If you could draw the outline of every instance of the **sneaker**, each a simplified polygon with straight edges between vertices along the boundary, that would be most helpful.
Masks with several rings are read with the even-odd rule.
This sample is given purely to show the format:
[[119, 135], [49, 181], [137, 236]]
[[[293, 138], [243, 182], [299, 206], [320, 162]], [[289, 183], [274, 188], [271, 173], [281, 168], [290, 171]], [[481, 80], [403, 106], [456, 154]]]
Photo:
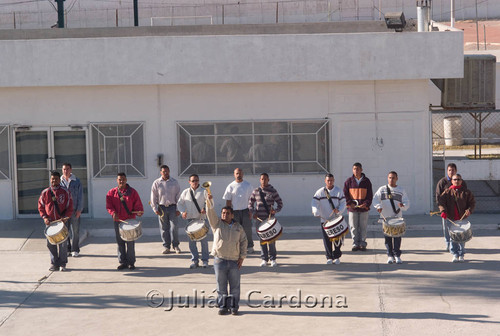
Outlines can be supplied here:
[[176, 254], [180, 254], [181, 252], [180, 248], [179, 247], [175, 247], [174, 249]]
[[50, 266], [49, 271], [56, 271], [57, 267], [55, 265], [51, 265], [51, 268]]
[[131, 270], [135, 270], [136, 268], [134, 264], [130, 264], [132, 265], [128, 265], [128, 268]]
[[79, 252], [72, 252], [72, 256], [75, 257], [79, 257]]
[[366, 246], [360, 246], [359, 249], [361, 251], [366, 251], [367, 250]]
[[239, 315], [238, 309], [234, 308], [232, 308], [231, 311], [231, 315], [237, 316], [238, 315]]
[[268, 265], [267, 261], [263, 260], [262, 260], [260, 264], [260, 267], [266, 267]]
[[277, 267], [277, 262], [274, 260], [272, 260], [271, 263], [271, 267]]
[[356, 245], [353, 245], [352, 247], [352, 251], [356, 251], [360, 250], [360, 247]]
[[117, 270], [122, 270], [127, 268], [127, 264], [120, 264], [117, 268]]
[[64, 266], [60, 266], [59, 271], [64, 272], [62, 271], [66, 271], [66, 267]]
[[395, 260], [397, 264], [402, 264], [403, 263], [401, 258], [397, 256], [396, 255]]
[[170, 248], [165, 248], [162, 253], [163, 254], [169, 254], [170, 252]]
[[197, 262], [195, 262], [193, 261], [190, 266], [189, 268], [192, 269], [198, 268], [199, 267], [199, 263]]
[[225, 315], [229, 314], [229, 309], [225, 308], [219, 308], [218, 315]]
[[465, 262], [464, 256], [459, 256], [459, 262]]
[[333, 263], [333, 260], [331, 259], [327, 259], [326, 264], [327, 264], [329, 265]]
[[457, 255], [454, 255], [452, 261], [454, 263], [460, 262], [459, 261], [459, 259]]
[[209, 266], [209, 265], [208, 261], [203, 261], [203, 263], [202, 267], [204, 268], [208, 268]]
[[334, 260], [334, 264], [338, 265], [339, 263], [340, 265], [340, 259], [338, 258]]
[[387, 260], [387, 264], [393, 264], [394, 262], [394, 258], [391, 256], [389, 256]]
[[249, 247], [247, 250], [247, 254], [250, 254], [254, 252], [254, 248], [253, 247]]

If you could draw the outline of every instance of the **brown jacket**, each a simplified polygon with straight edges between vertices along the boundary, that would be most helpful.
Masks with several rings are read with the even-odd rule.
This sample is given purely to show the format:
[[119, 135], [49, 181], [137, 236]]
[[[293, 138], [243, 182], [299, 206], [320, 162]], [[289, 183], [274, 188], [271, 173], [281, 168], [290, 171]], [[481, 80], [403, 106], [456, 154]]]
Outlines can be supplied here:
[[467, 209], [472, 213], [475, 207], [476, 203], [475, 199], [471, 191], [467, 189], [462, 186], [460, 189], [456, 190], [449, 188], [447, 189], [439, 196], [438, 201], [439, 208], [441, 212], [444, 211], [450, 219], [454, 219], [455, 213], [454, 209], [456, 205], [458, 208], [458, 213], [460, 218], [462, 217]]

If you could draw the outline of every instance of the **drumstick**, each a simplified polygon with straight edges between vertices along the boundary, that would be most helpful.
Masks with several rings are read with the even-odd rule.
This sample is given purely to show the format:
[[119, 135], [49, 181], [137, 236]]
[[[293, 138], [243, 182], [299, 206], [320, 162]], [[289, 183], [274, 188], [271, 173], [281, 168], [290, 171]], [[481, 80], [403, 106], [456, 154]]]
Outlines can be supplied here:
[[263, 220], [257, 217], [257, 219], [261, 222], [263, 222]]
[[429, 215], [431, 216], [442, 213], [440, 211], [436, 211], [434, 212], [430, 212]]
[[466, 213], [464, 213], [462, 217], [461, 216], [460, 220], [463, 220], [464, 216], [465, 218]]
[[49, 222], [49, 225], [53, 224], [59, 221], [63, 221], [63, 222], [67, 221], [70, 217], [62, 217], [64, 218], [57, 219], [53, 221]]
[[456, 226], [461, 226], [457, 224], [453, 221], [447, 218], [448, 220], [449, 221]]
[[388, 222], [387, 221], [386, 217], [382, 214], [382, 211], [380, 214], [384, 220], [384, 221]]
[[132, 213], [138, 214], [142, 214], [145, 212], [143, 211], [132, 211]]

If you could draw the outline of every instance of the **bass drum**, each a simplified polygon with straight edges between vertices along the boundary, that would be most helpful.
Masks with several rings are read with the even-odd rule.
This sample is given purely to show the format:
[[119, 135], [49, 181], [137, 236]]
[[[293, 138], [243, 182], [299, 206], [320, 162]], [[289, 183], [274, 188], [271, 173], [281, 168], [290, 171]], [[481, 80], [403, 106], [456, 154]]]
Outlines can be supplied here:
[[283, 229], [279, 222], [278, 222], [276, 218], [273, 218], [266, 220], [261, 223], [257, 230], [258, 235], [261, 240], [261, 245], [269, 244], [275, 241], [281, 236]]

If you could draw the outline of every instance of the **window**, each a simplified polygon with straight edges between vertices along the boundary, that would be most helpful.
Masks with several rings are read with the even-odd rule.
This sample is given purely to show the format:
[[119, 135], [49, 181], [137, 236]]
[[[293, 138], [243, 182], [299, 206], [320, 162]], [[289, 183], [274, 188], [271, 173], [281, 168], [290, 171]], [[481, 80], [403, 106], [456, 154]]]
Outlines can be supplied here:
[[223, 175], [232, 174], [236, 167], [240, 167], [246, 172], [253, 174], [258, 174], [262, 172], [291, 174], [298, 173], [323, 173], [328, 171], [328, 157], [329, 149], [328, 124], [327, 120], [299, 121], [254, 121], [205, 123], [195, 122], [178, 122], [177, 126], [180, 151], [179, 155], [180, 175], [189, 175], [194, 173], [209, 175]]
[[10, 177], [10, 169], [9, 162], [10, 164], [9, 155], [9, 127], [4, 125], [0, 125], [0, 180], [9, 179]]
[[92, 140], [93, 172], [93, 177], [116, 177], [116, 173], [123, 172], [130, 176], [145, 177], [144, 156], [144, 128], [142, 123], [132, 123], [130, 124], [91, 124]]

